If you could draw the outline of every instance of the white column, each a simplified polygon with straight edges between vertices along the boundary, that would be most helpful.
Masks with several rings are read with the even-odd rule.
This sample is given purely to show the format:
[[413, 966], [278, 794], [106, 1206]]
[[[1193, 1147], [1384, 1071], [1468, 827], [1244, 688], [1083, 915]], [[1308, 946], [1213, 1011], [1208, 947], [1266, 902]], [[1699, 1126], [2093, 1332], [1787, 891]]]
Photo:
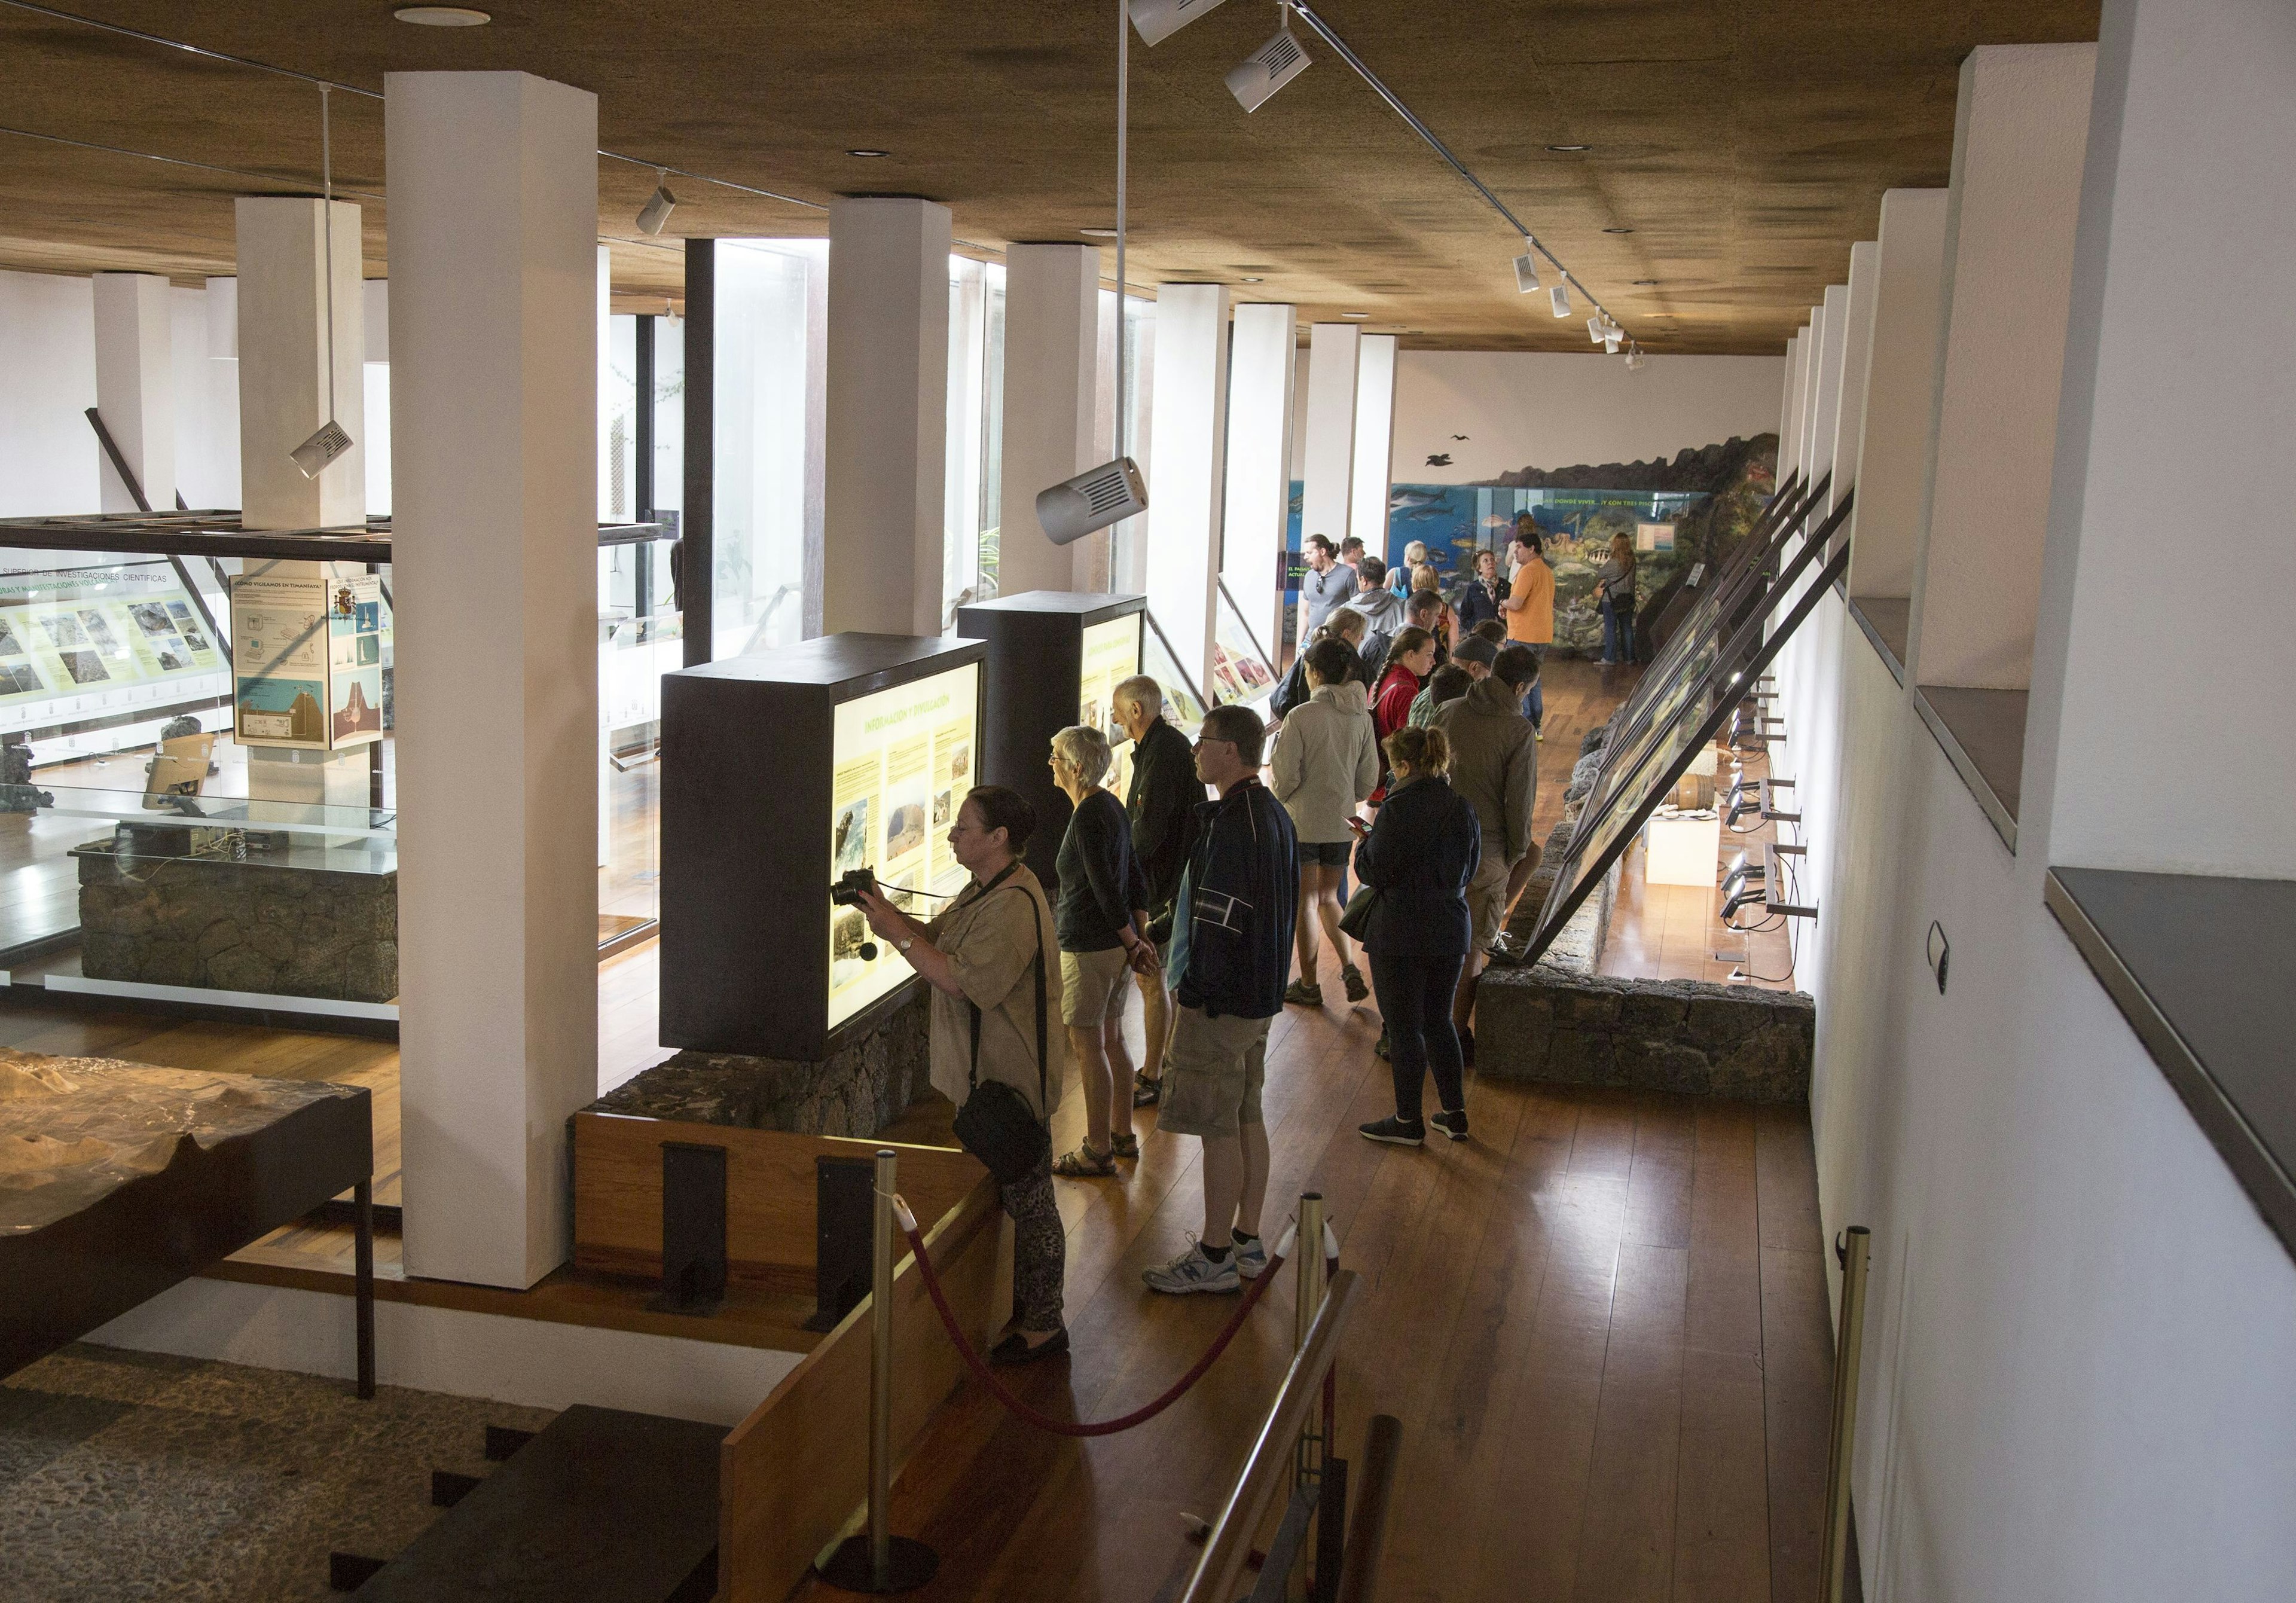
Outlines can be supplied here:
[[1280, 554], [1287, 520], [1296, 339], [1296, 308], [1287, 304], [1254, 303], [1235, 307], [1233, 322], [1221, 569], [1230, 593], [1264, 650], [1277, 653], [1281, 634]]
[[1221, 528], [1223, 467], [1226, 425], [1228, 315], [1226, 290], [1223, 285], [1184, 283], [1160, 286], [1155, 328], [1156, 381], [1152, 401], [1155, 456], [1150, 488], [1146, 560], [1149, 604], [1178, 659], [1207, 695]]
[[1011, 595], [1031, 590], [1068, 591], [1073, 583], [1074, 554], [1047, 539], [1035, 511], [1038, 493], [1098, 463], [1094, 438], [1097, 347], [1099, 248], [1063, 243], [1015, 243], [1006, 250], [998, 577], [999, 594]]
[[914, 198], [834, 198], [830, 214], [823, 630], [932, 635], [939, 633], [946, 465], [951, 215], [946, 207]]
[[1851, 524], [1852, 545], [1849, 586], [1852, 596], [1901, 598], [1911, 594], [1932, 443], [1936, 376], [1943, 307], [1942, 273], [1947, 190], [1894, 189], [1882, 195], [1870, 354], [1857, 461], [1859, 478]]
[[[2107, 6], [2095, 80], [2095, 116], [2072, 269], [2069, 339], [2030, 724], [2057, 729], [2054, 799], [2025, 791], [2052, 813], [2048, 862], [2112, 868], [2287, 879], [2296, 877], [2296, 836], [2286, 817], [2296, 773], [2284, 691], [2296, 679], [2296, 638], [2286, 624], [2296, 557], [2280, 515], [2296, 397], [2296, 303], [2287, 293], [2288, 264], [2296, 258], [2296, 163], [2290, 162], [2287, 65], [2296, 59], [2296, 14], [2281, 0], [2186, 0], [2174, 7], [2117, 2]], [[2222, 514], [2204, 519], [2206, 552], [2172, 557], [2163, 542], [2196, 527], [2189, 487], [2198, 484]], [[2228, 1507], [2262, 1480], [2251, 1462], [2216, 1464]], [[2144, 742], [2142, 770], [2131, 762], [2132, 735]], [[2061, 720], [2048, 704], [2062, 684]]]
[[[285, 529], [363, 524], [366, 512], [361, 208], [348, 202], [333, 202], [331, 298], [326, 202], [308, 197], [240, 197], [235, 203], [238, 261], [237, 331], [239, 354], [242, 519], [246, 528]], [[315, 478], [306, 478], [290, 454], [328, 420], [332, 413], [354, 444]], [[332, 309], [332, 392], [330, 396], [328, 320]]]
[[1859, 450], [1874, 324], [1875, 280], [1878, 274], [1879, 247], [1872, 241], [1853, 243], [1847, 297], [1844, 349], [1837, 404], [1830, 425], [1836, 485], [1833, 499], [1836, 504], [1856, 484], [1859, 470]]
[[[173, 511], [176, 483], [170, 282], [162, 275], [105, 273], [94, 275], [94, 294], [97, 406], [105, 426], [154, 511]], [[102, 511], [135, 511], [135, 502], [105, 455], [99, 465]]]
[[1815, 470], [1821, 477], [1832, 474], [1834, 480], [1823, 510], [1829, 511], [1840, 500], [1846, 484], [1835, 469], [1834, 449], [1848, 331], [1848, 289], [1846, 285], [1828, 285], [1823, 301], [1824, 331], [1819, 348], [1810, 412], [1811, 461]]
[[1933, 477], [1912, 619], [1911, 665], [1922, 683], [2019, 690], [2029, 684], [2065, 346], [2074, 237], [2079, 211], [2096, 46], [2079, 45], [1980, 46], [1964, 61], [1945, 249], [1947, 317], [1938, 399]]
[[1827, 333], [1825, 308], [1822, 302], [1811, 307], [1811, 316], [1804, 343], [1803, 380], [1800, 400], [1800, 416], [1798, 422], [1799, 456], [1812, 485], [1824, 478], [1825, 468], [1819, 461], [1816, 434], [1817, 396], [1822, 384]]
[[1394, 335], [1363, 335], [1359, 344], [1348, 531], [1363, 541], [1366, 552], [1384, 558], [1388, 542], [1388, 518], [1393, 434], [1398, 341]]
[[596, 775], [595, 333], [596, 98], [587, 92], [515, 72], [390, 73], [386, 80], [386, 155], [392, 183], [392, 339], [402, 1089], [406, 1267], [413, 1275], [528, 1287], [563, 1262], [569, 1245], [566, 1117], [596, 1095], [596, 879], [592, 827]]
[[1336, 545], [1349, 533], [1355, 443], [1355, 409], [1358, 388], [1361, 331], [1352, 323], [1311, 324], [1306, 408], [1302, 538], [1322, 533]]
[[1781, 479], [1800, 471], [1807, 485], [1808, 478], [1803, 447], [1802, 429], [1804, 386], [1807, 381], [1811, 345], [1810, 330], [1805, 325], [1788, 341], [1786, 402], [1781, 425], [1781, 439], [1778, 473]]

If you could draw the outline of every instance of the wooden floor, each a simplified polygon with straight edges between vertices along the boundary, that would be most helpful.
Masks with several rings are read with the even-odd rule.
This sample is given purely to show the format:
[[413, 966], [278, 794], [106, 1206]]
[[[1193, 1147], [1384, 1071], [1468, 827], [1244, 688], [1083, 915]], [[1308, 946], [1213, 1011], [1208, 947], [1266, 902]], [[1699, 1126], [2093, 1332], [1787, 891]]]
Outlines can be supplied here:
[[[1380, 1583], [1381, 1602], [1669, 1599], [1794, 1603], [1815, 1598], [1832, 1362], [1810, 1134], [1804, 1110], [1474, 1080], [1468, 1093], [1472, 1140], [1410, 1150], [1365, 1142], [1355, 1126], [1392, 1110], [1391, 1076], [1371, 1050], [1380, 1025], [1372, 1007], [1289, 1008], [1273, 1028], [1265, 1108], [1275, 1162], [1267, 1226], [1275, 1234], [1302, 1190], [1322, 1191], [1341, 1240], [1341, 1263], [1365, 1278], [1340, 1366], [1341, 1455], [1357, 1453], [1368, 1414], [1391, 1411], [1404, 1421], [1404, 1449]], [[1128, 1434], [1078, 1444], [1034, 1431], [968, 1383], [913, 1457], [897, 1486], [895, 1528], [938, 1549], [942, 1570], [920, 1599], [1147, 1600], [1194, 1555], [1183, 1540], [1183, 1515], [1215, 1512], [1288, 1362], [1293, 1310], [1287, 1275], [1207, 1378], [1163, 1416]], [[1067, 1305], [1074, 1356], [1011, 1375], [1032, 1406], [1068, 1419], [1108, 1419], [1152, 1398], [1193, 1362], [1234, 1304], [1225, 1296], [1166, 1297], [1144, 1290], [1138, 1271], [1177, 1252], [1201, 1226], [1200, 1143], [1158, 1134], [1144, 1116], [1144, 1157], [1117, 1181], [1056, 1182], [1070, 1247]], [[1623, 677], [1583, 662], [1549, 664], [1538, 825], [1553, 826], [1580, 735], [1624, 693]], [[1081, 1100], [1071, 1092], [1055, 1125], [1063, 1147], [1081, 1134]], [[1343, 994], [1325, 953], [1325, 996]]]

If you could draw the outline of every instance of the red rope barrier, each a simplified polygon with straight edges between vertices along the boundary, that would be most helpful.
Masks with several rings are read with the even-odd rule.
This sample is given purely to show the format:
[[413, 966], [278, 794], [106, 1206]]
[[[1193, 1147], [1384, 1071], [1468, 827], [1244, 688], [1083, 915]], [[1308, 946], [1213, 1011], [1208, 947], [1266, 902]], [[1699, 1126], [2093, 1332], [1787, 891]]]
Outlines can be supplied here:
[[1251, 1282], [1225, 1326], [1198, 1362], [1161, 1395], [1131, 1412], [1110, 1420], [1089, 1423], [1060, 1420], [1040, 1413], [1017, 1398], [1004, 1386], [967, 1338], [949, 1304], [919, 1230], [913, 1223], [903, 1225], [924, 1284], [951, 1337], [975, 1377], [1010, 1412], [1046, 1432], [1070, 1437], [1095, 1437], [1119, 1433], [1142, 1424], [1163, 1411], [1192, 1387], [1226, 1348], [1284, 1261], [1283, 1255], [1271, 1255], [1264, 1271]]

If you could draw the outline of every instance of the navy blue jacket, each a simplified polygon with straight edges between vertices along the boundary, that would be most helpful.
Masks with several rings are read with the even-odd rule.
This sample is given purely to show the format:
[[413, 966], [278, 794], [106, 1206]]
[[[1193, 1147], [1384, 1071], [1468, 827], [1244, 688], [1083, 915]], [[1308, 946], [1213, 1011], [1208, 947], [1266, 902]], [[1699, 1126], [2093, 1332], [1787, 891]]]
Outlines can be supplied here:
[[1200, 805], [1198, 835], [1181, 887], [1174, 929], [1171, 968], [1178, 1002], [1215, 1017], [1269, 1018], [1280, 1012], [1292, 964], [1299, 874], [1295, 830], [1283, 807], [1257, 778], [1242, 781], [1218, 799]]
[[1416, 777], [1390, 790], [1355, 855], [1355, 872], [1363, 884], [1380, 890], [1363, 945], [1376, 956], [1465, 956], [1472, 944], [1465, 890], [1480, 864], [1480, 824], [1472, 806], [1439, 775]]

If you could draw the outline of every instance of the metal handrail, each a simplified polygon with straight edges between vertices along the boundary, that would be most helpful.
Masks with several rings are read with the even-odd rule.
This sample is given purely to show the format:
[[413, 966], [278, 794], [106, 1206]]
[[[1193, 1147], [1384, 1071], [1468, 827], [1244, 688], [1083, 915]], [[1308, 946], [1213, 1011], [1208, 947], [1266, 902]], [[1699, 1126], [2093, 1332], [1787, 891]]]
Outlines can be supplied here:
[[1395, 1470], [1400, 1454], [1401, 1422], [1392, 1415], [1375, 1414], [1369, 1419], [1356, 1509], [1349, 1524], [1334, 1603], [1372, 1603], [1375, 1574], [1382, 1550]]
[[1341, 1336], [1359, 1279], [1354, 1271], [1341, 1270], [1334, 1276], [1305, 1341], [1297, 1353], [1232, 1489], [1204, 1543], [1203, 1550], [1180, 1598], [1180, 1603], [1207, 1603], [1231, 1599], [1248, 1558], [1254, 1536], [1280, 1484], [1289, 1482], [1295, 1446], [1313, 1411], [1320, 1406], [1324, 1376], [1337, 1362]]

